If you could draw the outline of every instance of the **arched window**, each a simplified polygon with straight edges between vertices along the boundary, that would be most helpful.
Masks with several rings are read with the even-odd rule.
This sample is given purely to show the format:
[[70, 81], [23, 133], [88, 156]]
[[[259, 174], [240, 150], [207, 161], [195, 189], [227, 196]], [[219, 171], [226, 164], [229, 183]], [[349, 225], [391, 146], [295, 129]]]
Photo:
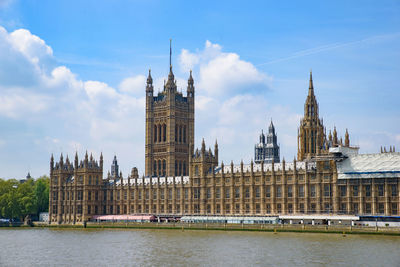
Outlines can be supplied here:
[[163, 124], [163, 141], [166, 142], [166, 124]]
[[178, 174], [178, 164], [176, 160], [175, 161], [175, 176], [179, 175]]
[[183, 143], [186, 143], [186, 126], [187, 125], [183, 126]]
[[179, 171], [178, 173], [181, 177], [182, 173], [182, 163], [183, 162], [179, 161]]
[[155, 159], [153, 169], [153, 175], [156, 176], [157, 176], [157, 162]]
[[314, 132], [315, 131], [311, 130], [311, 153], [314, 153], [315, 151], [315, 141]]
[[166, 174], [166, 160], [163, 160], [163, 166], [162, 171], [163, 169], [163, 175], [165, 178]]
[[198, 176], [199, 174], [199, 170], [197, 164], [195, 167], [195, 176]]
[[179, 142], [182, 142], [182, 126], [179, 126]]
[[183, 175], [186, 176], [186, 163], [187, 162], [183, 161]]
[[157, 125], [154, 125], [154, 142], [157, 142]]
[[308, 149], [307, 138], [306, 134], [304, 134], [304, 141], [305, 153], [308, 153]]
[[161, 140], [161, 137], [162, 132], [161, 125], [158, 125], [158, 142], [161, 142], [162, 138]]
[[90, 175], [89, 174], [89, 179], [88, 184], [91, 185], [92, 180], [92, 176]]
[[158, 175], [161, 176], [162, 175], [161, 164], [161, 160], [159, 160], [158, 163]]
[[175, 125], [175, 142], [179, 141], [178, 140], [178, 127], [179, 126]]

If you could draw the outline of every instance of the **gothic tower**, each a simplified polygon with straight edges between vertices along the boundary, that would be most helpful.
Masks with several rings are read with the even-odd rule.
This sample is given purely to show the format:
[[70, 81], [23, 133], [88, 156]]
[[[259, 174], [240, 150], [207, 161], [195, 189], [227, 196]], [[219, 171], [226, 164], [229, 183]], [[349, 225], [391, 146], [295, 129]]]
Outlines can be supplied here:
[[271, 163], [273, 160], [275, 164], [280, 162], [280, 157], [279, 146], [277, 143], [277, 136], [275, 132], [275, 128], [271, 118], [271, 122], [270, 125], [268, 129], [267, 140], [267, 142], [265, 142], [265, 136], [263, 132], [261, 133], [260, 138], [260, 143], [256, 144], [255, 147], [255, 163], [262, 163], [260, 162]]
[[319, 118], [318, 113], [319, 112], [318, 105], [314, 92], [312, 76], [312, 72], [310, 72], [310, 77], [308, 95], [304, 107], [304, 116], [300, 122], [300, 127], [298, 130], [298, 160], [310, 159], [312, 157], [320, 154], [323, 149], [323, 145], [325, 140], [324, 128], [323, 124], [322, 119]]
[[191, 70], [188, 81], [186, 98], [182, 93], [177, 91], [177, 86], [172, 69], [171, 58], [171, 45], [170, 48], [170, 69], [167, 82], [164, 85], [163, 91], [154, 96], [153, 82], [150, 71], [147, 79], [146, 94], [146, 123], [145, 158], [145, 176], [173, 176], [188, 175], [189, 171], [189, 144], [194, 144], [194, 95], [195, 91], [194, 82]]

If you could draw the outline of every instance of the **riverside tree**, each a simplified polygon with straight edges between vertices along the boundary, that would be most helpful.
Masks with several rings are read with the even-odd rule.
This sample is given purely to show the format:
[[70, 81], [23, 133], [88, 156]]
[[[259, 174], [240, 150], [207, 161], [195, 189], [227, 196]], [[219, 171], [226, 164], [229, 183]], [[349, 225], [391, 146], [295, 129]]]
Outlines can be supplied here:
[[44, 212], [48, 211], [49, 191], [49, 179], [47, 176], [43, 176], [35, 180], [33, 179], [29, 179], [22, 183], [15, 179], [4, 180], [0, 178], [0, 217], [4, 218], [24, 220], [25, 215], [38, 216], [40, 212]]

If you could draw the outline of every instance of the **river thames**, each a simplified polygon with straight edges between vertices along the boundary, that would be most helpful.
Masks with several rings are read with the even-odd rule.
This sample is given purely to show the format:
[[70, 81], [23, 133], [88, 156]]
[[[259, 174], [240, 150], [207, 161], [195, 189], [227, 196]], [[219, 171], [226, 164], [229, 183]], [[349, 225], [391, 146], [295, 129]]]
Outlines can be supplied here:
[[0, 266], [331, 266], [400, 266], [400, 237], [392, 236], [357, 235], [348, 235], [344, 237], [338, 234], [293, 233], [247, 232], [210, 231], [148, 230], [104, 230], [78, 229], [74, 230], [39, 229], [0, 229]]

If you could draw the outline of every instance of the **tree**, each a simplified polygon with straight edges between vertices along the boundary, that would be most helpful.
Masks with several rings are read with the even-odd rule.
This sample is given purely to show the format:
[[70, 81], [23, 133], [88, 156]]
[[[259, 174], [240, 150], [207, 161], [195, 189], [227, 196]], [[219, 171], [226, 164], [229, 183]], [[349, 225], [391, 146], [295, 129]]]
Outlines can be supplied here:
[[26, 215], [39, 215], [39, 213], [48, 211], [49, 199], [49, 178], [46, 176], [42, 176], [36, 180], [32, 179], [29, 179], [23, 183], [13, 179], [6, 180], [0, 179], [0, 217], [14, 219], [18, 218], [22, 221]]
[[49, 179], [47, 176], [43, 176], [39, 178], [38, 178], [35, 184], [35, 186], [34, 190], [36, 202], [36, 213], [38, 214], [41, 212], [46, 212], [48, 211], [49, 203]]

